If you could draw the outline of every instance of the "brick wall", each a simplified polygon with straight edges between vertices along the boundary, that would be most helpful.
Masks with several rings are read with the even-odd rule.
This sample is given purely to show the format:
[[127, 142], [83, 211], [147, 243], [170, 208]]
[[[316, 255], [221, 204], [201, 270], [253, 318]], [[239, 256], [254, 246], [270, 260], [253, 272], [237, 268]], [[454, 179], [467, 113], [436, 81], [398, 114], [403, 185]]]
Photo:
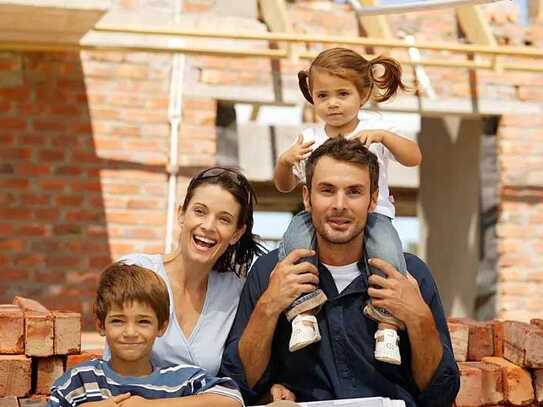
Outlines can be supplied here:
[[31, 53], [2, 53], [0, 57], [0, 129], [2, 162], [0, 223], [2, 279], [0, 283], [0, 302], [9, 302], [17, 292], [32, 296], [51, 306], [89, 313], [99, 270], [119, 255], [133, 251], [159, 251], [162, 246], [165, 200], [164, 166], [168, 146], [167, 91], [168, 57], [150, 58], [145, 54], [93, 53], [77, 54]]

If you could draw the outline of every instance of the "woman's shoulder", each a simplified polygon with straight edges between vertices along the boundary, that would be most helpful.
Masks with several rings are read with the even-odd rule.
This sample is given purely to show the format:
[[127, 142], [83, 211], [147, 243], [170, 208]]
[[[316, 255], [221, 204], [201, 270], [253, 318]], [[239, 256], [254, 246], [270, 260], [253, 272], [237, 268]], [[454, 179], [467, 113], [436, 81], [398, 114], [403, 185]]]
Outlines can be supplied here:
[[163, 262], [162, 255], [158, 254], [132, 253], [121, 257], [121, 258], [118, 260], [127, 264], [136, 265], [147, 268], [153, 271], [158, 271], [161, 266]]

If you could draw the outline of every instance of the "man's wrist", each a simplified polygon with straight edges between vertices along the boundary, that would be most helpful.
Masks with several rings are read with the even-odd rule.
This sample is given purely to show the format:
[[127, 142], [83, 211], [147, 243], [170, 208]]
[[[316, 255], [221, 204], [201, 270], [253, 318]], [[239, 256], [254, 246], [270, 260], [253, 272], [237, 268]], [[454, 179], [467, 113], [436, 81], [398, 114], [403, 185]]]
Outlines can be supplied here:
[[422, 305], [418, 310], [410, 312], [408, 317], [403, 321], [405, 324], [408, 331], [413, 333], [417, 332], [421, 332], [427, 327], [435, 324], [431, 310], [424, 301]]
[[260, 297], [255, 307], [258, 312], [266, 318], [278, 318], [282, 311], [280, 308], [279, 309], [273, 300], [267, 297], [266, 292]]

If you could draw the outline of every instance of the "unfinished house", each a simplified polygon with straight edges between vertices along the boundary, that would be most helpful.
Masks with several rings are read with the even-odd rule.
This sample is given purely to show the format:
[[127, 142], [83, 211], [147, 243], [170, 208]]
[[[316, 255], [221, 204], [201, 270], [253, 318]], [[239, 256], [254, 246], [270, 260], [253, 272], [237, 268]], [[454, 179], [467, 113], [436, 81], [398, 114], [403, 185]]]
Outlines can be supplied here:
[[0, 302], [10, 302], [14, 295], [32, 297], [53, 308], [82, 312], [88, 328], [92, 326], [91, 308], [99, 272], [108, 263], [129, 252], [169, 252], [176, 243], [175, 206], [189, 179], [198, 169], [217, 164], [240, 166], [256, 185], [261, 210], [295, 212], [301, 206], [301, 191], [280, 195], [272, 184], [272, 170], [277, 157], [316, 116], [298, 91], [297, 75], [321, 49], [338, 45], [351, 47], [366, 55], [388, 54], [400, 60], [412, 91], [383, 104], [367, 106], [395, 122], [410, 137], [417, 138], [423, 153], [423, 164], [417, 169], [392, 168], [391, 182], [399, 216], [417, 216], [422, 227], [418, 254], [428, 263], [437, 280], [445, 308], [449, 315], [528, 320], [542, 314], [543, 300], [543, 146], [542, 1], [532, 0], [522, 14], [513, 1], [432, 9], [371, 11], [378, 0], [113, 0], [43, 0], [0, 0]]

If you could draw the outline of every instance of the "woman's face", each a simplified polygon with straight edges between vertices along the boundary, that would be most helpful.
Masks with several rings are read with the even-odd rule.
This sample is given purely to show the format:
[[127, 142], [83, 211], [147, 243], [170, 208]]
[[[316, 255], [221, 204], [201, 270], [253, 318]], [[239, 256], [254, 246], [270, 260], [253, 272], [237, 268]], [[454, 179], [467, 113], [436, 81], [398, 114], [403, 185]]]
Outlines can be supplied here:
[[208, 265], [212, 267], [229, 246], [235, 244], [243, 234], [246, 226], [238, 227], [238, 222], [240, 214], [240, 205], [233, 195], [218, 185], [212, 184], [204, 184], [197, 187], [185, 211], [180, 210], [179, 218], [181, 229], [180, 239], [181, 253], [192, 261]]

